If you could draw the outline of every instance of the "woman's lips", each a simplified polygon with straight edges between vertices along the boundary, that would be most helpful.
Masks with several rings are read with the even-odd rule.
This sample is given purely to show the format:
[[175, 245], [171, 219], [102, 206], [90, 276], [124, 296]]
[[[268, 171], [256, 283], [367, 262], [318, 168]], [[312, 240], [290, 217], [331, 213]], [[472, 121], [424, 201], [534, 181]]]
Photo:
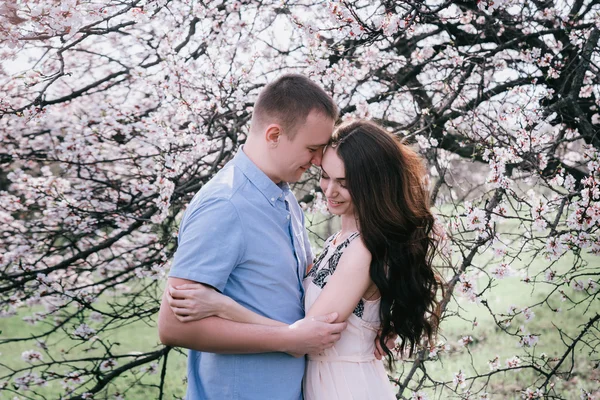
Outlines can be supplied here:
[[333, 207], [338, 207], [342, 204], [344, 203], [340, 202], [335, 202], [329, 199], [328, 200], [328, 206]]

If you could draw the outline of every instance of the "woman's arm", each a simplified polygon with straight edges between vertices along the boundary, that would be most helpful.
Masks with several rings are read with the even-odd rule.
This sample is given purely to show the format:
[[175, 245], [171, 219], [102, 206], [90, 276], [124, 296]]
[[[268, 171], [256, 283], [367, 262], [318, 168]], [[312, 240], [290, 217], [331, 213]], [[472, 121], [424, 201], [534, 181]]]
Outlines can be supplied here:
[[285, 323], [270, 319], [254, 312], [244, 307], [229, 297], [222, 294], [210, 287], [199, 283], [187, 284], [175, 287], [169, 287], [167, 291], [167, 301], [173, 312], [179, 321], [184, 322], [194, 321], [213, 316], [217, 316], [221, 318], [243, 323], [271, 326], [288, 326]]
[[[324, 312], [335, 312], [339, 315], [336, 321], [346, 321], [368, 289], [371, 284], [369, 270], [372, 257], [361, 240], [355, 239], [345, 250], [338, 263], [335, 273], [329, 277], [327, 284], [306, 314], [307, 319]], [[380, 361], [386, 354], [379, 343], [379, 332], [375, 341], [374, 356]], [[386, 346], [390, 349], [394, 348], [397, 337], [397, 333], [391, 333], [386, 339]]]
[[[336, 341], [340, 339], [341, 333], [346, 327], [346, 323], [332, 323], [338, 317], [335, 313], [325, 316], [300, 320], [289, 326], [279, 327], [240, 323], [217, 317], [211, 317], [185, 323], [177, 319], [167, 301], [167, 295], [169, 287], [167, 287], [160, 308], [158, 318], [158, 331], [161, 342], [165, 345], [173, 347], [182, 347], [199, 351], [226, 354], [238, 354], [276, 352], [285, 352], [296, 357], [307, 353], [317, 354], [333, 346]], [[193, 282], [179, 278], [169, 277], [168, 281], [170, 286], [176, 287]]]
[[326, 285], [320, 294], [306, 314], [306, 317], [312, 317], [327, 313], [334, 312], [338, 313], [337, 322], [344, 321], [350, 316], [369, 287], [371, 283], [369, 272], [371, 260], [371, 254], [359, 237], [345, 249], [339, 261], [334, 274], [329, 277]]
[[[306, 317], [314, 317], [335, 312], [339, 315], [335, 322], [346, 321], [358, 304], [370, 285], [369, 269], [371, 260], [371, 255], [362, 241], [358, 238], [347, 247], [339, 261], [335, 273], [329, 277], [327, 284], [313, 305], [306, 313]], [[186, 322], [198, 320], [211, 316], [216, 316], [233, 321], [271, 326], [277, 326], [286, 325], [281, 322], [267, 318], [245, 308], [235, 301], [212, 288], [198, 283], [183, 285], [176, 288], [170, 287], [167, 292], [169, 305], [180, 322]]]

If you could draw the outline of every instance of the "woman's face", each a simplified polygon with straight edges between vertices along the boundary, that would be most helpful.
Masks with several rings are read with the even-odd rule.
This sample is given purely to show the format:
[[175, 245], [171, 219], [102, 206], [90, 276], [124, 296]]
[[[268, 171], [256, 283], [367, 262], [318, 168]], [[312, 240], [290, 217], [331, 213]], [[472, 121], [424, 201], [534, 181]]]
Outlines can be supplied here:
[[320, 182], [320, 186], [327, 200], [327, 205], [330, 212], [335, 215], [340, 215], [354, 216], [354, 206], [349, 192], [346, 186], [345, 171], [344, 165], [342, 160], [333, 148], [327, 147], [323, 155], [321, 166], [322, 170]]

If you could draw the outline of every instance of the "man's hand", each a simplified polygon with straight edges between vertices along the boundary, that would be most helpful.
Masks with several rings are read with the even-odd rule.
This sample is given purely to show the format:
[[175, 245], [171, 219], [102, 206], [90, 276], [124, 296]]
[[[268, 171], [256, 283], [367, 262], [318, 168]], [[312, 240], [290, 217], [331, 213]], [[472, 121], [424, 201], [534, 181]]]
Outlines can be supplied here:
[[175, 287], [169, 286], [167, 290], [167, 300], [170, 307], [178, 320], [182, 322], [187, 322], [201, 319], [212, 316], [218, 315], [221, 310], [221, 305], [225, 297], [212, 288], [199, 283], [193, 284], [189, 283]]
[[305, 354], [318, 354], [331, 347], [340, 339], [341, 333], [347, 326], [347, 322], [337, 323], [333, 323], [339, 315], [335, 312], [330, 314], [322, 316], [306, 318], [298, 321], [288, 327], [292, 337], [289, 348], [285, 350], [288, 354], [299, 357]]
[[[375, 349], [374, 354], [377, 359], [381, 360], [386, 354], [380, 344], [380, 340], [381, 330], [379, 330], [377, 336], [375, 340]], [[395, 346], [398, 335], [392, 332], [386, 339], [385, 344], [388, 349], [393, 350]]]

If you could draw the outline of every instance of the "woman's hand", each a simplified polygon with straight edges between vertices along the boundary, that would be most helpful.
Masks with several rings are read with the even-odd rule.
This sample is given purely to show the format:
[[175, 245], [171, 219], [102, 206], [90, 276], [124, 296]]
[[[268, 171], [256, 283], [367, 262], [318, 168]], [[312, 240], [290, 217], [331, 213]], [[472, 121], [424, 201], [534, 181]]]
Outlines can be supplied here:
[[271, 326], [288, 326], [285, 323], [267, 318], [248, 309], [209, 286], [198, 283], [190, 283], [174, 287], [169, 287], [167, 291], [167, 302], [178, 320], [182, 322], [188, 322], [198, 320], [212, 316], [216, 316], [221, 318], [243, 323]]
[[[374, 354], [377, 360], [381, 360], [386, 354], [381, 345], [379, 341], [382, 332], [379, 328], [377, 336], [375, 340], [375, 349]], [[391, 333], [386, 337], [385, 343], [387, 348], [393, 351], [395, 347], [398, 336], [396, 333]]]
[[212, 288], [202, 284], [198, 283], [196, 284], [186, 284], [176, 287], [169, 287], [167, 293], [167, 301], [173, 312], [179, 321], [186, 322], [197, 320], [212, 316], [219, 316], [223, 309], [224, 303], [228, 298]]

